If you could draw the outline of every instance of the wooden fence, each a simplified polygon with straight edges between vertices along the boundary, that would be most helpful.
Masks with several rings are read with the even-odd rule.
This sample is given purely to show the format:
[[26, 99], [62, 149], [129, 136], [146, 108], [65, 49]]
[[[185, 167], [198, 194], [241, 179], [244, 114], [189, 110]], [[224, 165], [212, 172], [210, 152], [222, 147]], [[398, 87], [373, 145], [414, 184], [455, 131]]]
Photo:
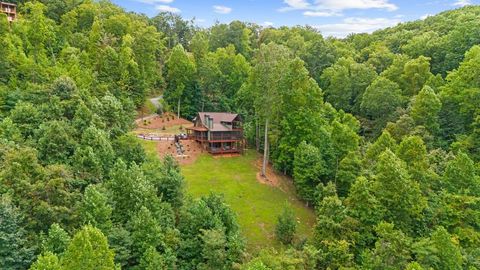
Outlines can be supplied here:
[[164, 136], [152, 135], [148, 135], [138, 134], [137, 137], [144, 140], [157, 141], [173, 141], [175, 140], [174, 136]]

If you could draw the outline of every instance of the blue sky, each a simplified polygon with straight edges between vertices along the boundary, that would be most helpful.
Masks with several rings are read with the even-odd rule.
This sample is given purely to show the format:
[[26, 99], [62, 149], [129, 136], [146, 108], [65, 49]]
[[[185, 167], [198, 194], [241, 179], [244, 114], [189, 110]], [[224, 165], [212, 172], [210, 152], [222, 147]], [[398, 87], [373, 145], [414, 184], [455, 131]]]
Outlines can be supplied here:
[[228, 23], [233, 20], [238, 20], [258, 23], [260, 25], [277, 27], [285, 25], [289, 26], [298, 25], [310, 25], [317, 28], [326, 36], [344, 37], [350, 33], [371, 32], [377, 29], [395, 25], [400, 22], [422, 19], [433, 14], [467, 5], [480, 4], [480, 0], [343, 0], [111, 0], [115, 3], [123, 7], [128, 11], [143, 13], [149, 16], [154, 16], [160, 11], [172, 11], [187, 19], [195, 18], [197, 26], [208, 27], [217, 22]]

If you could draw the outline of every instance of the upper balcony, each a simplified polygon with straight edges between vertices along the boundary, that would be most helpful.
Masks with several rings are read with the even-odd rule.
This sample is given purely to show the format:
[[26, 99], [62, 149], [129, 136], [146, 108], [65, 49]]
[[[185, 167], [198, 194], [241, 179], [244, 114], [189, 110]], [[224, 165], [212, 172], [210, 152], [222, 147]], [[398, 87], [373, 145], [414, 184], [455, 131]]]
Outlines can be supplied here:
[[243, 132], [241, 131], [231, 131], [229, 132], [211, 132], [209, 140], [212, 141], [235, 141], [242, 140], [243, 138]]

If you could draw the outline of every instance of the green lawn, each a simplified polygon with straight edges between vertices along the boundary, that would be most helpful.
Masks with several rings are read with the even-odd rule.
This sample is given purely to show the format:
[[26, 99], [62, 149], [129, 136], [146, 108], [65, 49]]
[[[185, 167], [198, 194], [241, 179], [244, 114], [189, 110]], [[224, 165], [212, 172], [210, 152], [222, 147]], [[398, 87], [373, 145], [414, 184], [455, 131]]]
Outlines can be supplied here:
[[138, 139], [143, 146], [145, 150], [145, 153], [149, 156], [154, 156], [158, 155], [157, 150], [157, 142], [155, 141], [151, 141], [140, 139]]
[[250, 251], [257, 251], [263, 247], [280, 245], [274, 238], [274, 229], [277, 217], [287, 201], [293, 207], [298, 223], [298, 238], [311, 236], [315, 217], [314, 213], [311, 209], [307, 208], [296, 198], [293, 187], [285, 178], [281, 178], [279, 188], [259, 183], [256, 178], [257, 169], [254, 163], [258, 156], [254, 151], [248, 151], [245, 155], [238, 157], [219, 157], [215, 158], [206, 154], [201, 156], [192, 164], [183, 166], [182, 171], [187, 183], [187, 193], [195, 197], [208, 194], [212, 192], [223, 194], [226, 201], [237, 214], [242, 231], [247, 240], [247, 246]]

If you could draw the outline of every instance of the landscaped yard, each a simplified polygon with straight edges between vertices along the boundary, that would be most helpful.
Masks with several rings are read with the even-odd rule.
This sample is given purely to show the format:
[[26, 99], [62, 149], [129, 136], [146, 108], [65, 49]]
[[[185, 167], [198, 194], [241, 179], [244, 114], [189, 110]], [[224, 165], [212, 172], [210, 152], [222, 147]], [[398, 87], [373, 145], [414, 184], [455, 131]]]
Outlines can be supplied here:
[[259, 169], [255, 165], [255, 161], [260, 157], [253, 151], [248, 151], [245, 155], [237, 157], [213, 157], [207, 154], [203, 154], [192, 164], [182, 166], [182, 172], [186, 179], [187, 185], [187, 193], [195, 197], [206, 195], [212, 192], [224, 194], [225, 200], [236, 213], [243, 233], [247, 239], [248, 249], [252, 251], [257, 251], [262, 247], [279, 246], [274, 236], [274, 230], [277, 217], [282, 210], [286, 202], [292, 206], [298, 222], [298, 238], [309, 237], [312, 233], [315, 217], [313, 210], [306, 207], [297, 199], [292, 185], [286, 178], [278, 176], [278, 185], [274, 187], [257, 181], [256, 175]]
[[173, 125], [175, 126], [170, 126], [163, 129], [161, 128], [155, 129], [137, 128], [134, 132], [134, 133], [139, 134], [143, 134], [162, 135], [177, 135], [182, 133], [186, 133], [186, 127], [190, 127], [193, 125]]

